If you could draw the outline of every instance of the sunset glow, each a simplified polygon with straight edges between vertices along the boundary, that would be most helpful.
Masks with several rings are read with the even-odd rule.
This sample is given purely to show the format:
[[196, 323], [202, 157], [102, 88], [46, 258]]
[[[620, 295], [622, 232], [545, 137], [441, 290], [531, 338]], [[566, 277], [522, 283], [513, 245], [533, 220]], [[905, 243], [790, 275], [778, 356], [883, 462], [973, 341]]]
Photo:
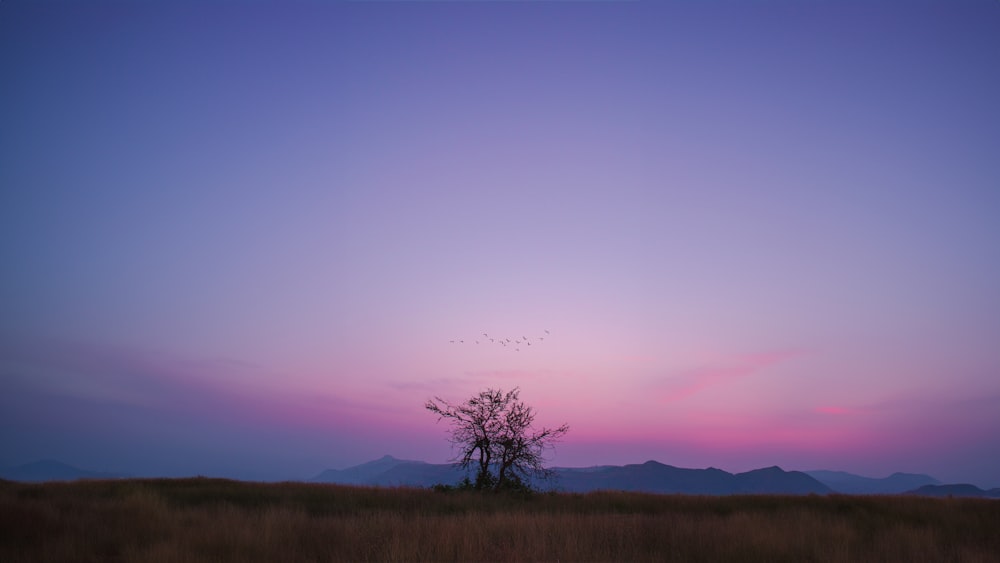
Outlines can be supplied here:
[[1000, 2], [759, 2], [626, 2], [0, 3], [0, 321], [0, 467], [51, 458], [82, 467], [140, 475], [221, 475], [252, 479], [306, 478], [387, 455], [442, 463], [452, 458], [446, 431], [422, 406], [434, 396], [457, 402], [486, 387], [519, 388], [543, 425], [569, 424], [571, 430], [549, 458], [557, 466], [639, 463], [651, 459], [682, 467], [830, 469], [881, 477], [895, 471], [928, 473], [944, 481], [1000, 486]]

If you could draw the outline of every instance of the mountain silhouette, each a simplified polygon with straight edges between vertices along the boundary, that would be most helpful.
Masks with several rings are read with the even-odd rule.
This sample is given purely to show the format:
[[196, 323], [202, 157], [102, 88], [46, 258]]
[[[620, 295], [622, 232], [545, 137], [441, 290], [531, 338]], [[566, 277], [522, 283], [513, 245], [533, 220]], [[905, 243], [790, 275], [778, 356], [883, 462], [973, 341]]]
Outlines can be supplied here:
[[[532, 483], [539, 489], [572, 492], [587, 492], [597, 490], [618, 490], [644, 492], [718, 495], [731, 494], [789, 494], [830, 493], [830, 489], [805, 473], [772, 467], [736, 474], [713, 468], [703, 469], [678, 468], [651, 460], [641, 464], [579, 468], [553, 468], [553, 478]], [[468, 474], [453, 464], [430, 464], [424, 462], [401, 460], [388, 455], [378, 460], [341, 470], [327, 470], [310, 480], [318, 482], [378, 486], [410, 486], [427, 487], [437, 484], [455, 484]]]
[[642, 492], [716, 495], [733, 494], [804, 494], [815, 493], [822, 494], [831, 492], [829, 488], [806, 474], [795, 471], [790, 472], [774, 467], [734, 474], [716, 468], [698, 469], [679, 468], [650, 460], [642, 464], [619, 466], [607, 466], [583, 471], [562, 469], [556, 470], [552, 485], [552, 489], [573, 492], [586, 492], [596, 490], [618, 490]]
[[815, 470], [804, 472], [839, 493], [850, 494], [894, 494], [907, 492], [926, 485], [940, 485], [940, 481], [930, 476], [921, 474], [896, 473], [884, 478], [871, 478], [840, 471]]
[[398, 459], [388, 454], [379, 459], [341, 470], [328, 469], [309, 480], [313, 482], [376, 486], [411, 486], [428, 487], [438, 483], [453, 483], [461, 480], [465, 473], [451, 464], [431, 464], [421, 461]]
[[67, 481], [81, 479], [110, 479], [127, 477], [126, 475], [94, 471], [83, 469], [54, 460], [42, 460], [21, 465], [0, 469], [0, 478], [15, 481], [32, 482], [55, 481]]
[[1000, 488], [996, 488], [988, 490], [984, 490], [974, 485], [968, 484], [948, 484], [946, 485], [926, 485], [906, 493], [908, 494], [925, 496], [944, 497], [969, 497], [992, 498], [1000, 498]]
[[[985, 490], [970, 484], [943, 484], [929, 475], [896, 473], [884, 478], [871, 478], [840, 471], [816, 470], [804, 472], [784, 470], [776, 466], [734, 474], [715, 468], [698, 469], [680, 468], [651, 460], [644, 463], [620, 466], [606, 465], [576, 468], [562, 467], [551, 468], [552, 476], [544, 480], [533, 479], [530, 483], [539, 490], [582, 492], [613, 490], [673, 494], [725, 495], [730, 494], [904, 494], [928, 496], [1000, 498], [1000, 488]], [[378, 459], [343, 469], [328, 469], [308, 480], [312, 482], [385, 487], [430, 487], [437, 484], [454, 485], [473, 474], [452, 464], [435, 464], [385, 455]], [[84, 469], [54, 460], [42, 460], [0, 469], [0, 479], [25, 482], [64, 481], [83, 479], [120, 479], [130, 475]]]

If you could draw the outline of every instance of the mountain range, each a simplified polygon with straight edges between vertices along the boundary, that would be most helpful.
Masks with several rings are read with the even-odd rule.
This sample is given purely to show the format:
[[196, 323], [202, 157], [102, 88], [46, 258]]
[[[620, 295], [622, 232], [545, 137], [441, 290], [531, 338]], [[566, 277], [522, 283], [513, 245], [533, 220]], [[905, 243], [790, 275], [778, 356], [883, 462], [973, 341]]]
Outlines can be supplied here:
[[848, 494], [891, 494], [907, 492], [928, 485], [941, 485], [940, 481], [927, 475], [902, 473], [898, 472], [884, 478], [871, 478], [840, 471], [815, 470], [804, 472], [837, 492]]
[[950, 484], [946, 485], [926, 485], [911, 491], [907, 491], [907, 494], [926, 496], [951, 497], [972, 497], [995, 498], [1000, 499], [1000, 488], [995, 488], [988, 490], [984, 490], [974, 485], [968, 484]]
[[607, 466], [585, 470], [561, 468], [556, 469], [551, 488], [571, 492], [585, 492], [595, 490], [618, 490], [642, 492], [715, 495], [736, 494], [823, 494], [833, 492], [830, 488], [806, 474], [798, 471], [785, 471], [776, 466], [735, 474], [714, 468], [700, 469], [679, 468], [650, 460], [644, 463], [619, 466]]
[[[531, 483], [539, 489], [572, 492], [586, 492], [598, 490], [617, 490], [654, 493], [719, 495], [734, 494], [911, 494], [927, 496], [962, 496], [1000, 498], [1000, 488], [985, 490], [970, 484], [944, 484], [929, 475], [896, 473], [884, 478], [871, 478], [839, 471], [786, 471], [776, 466], [739, 473], [730, 473], [716, 468], [698, 469], [680, 468], [650, 460], [644, 463], [619, 466], [607, 465], [580, 468], [554, 467], [552, 478]], [[311, 482], [384, 487], [406, 486], [429, 487], [438, 484], [456, 484], [466, 476], [466, 472], [452, 464], [433, 464], [421, 461], [400, 459], [387, 455], [379, 459], [341, 470], [329, 469], [307, 480]], [[0, 479], [29, 482], [124, 478], [128, 475], [82, 469], [53, 460], [44, 460], [13, 467], [0, 468]]]
[[14, 481], [31, 482], [58, 481], [65, 481], [81, 479], [111, 479], [129, 477], [126, 475], [86, 470], [57, 461], [51, 460], [41, 460], [34, 462], [12, 467], [0, 468], [0, 478]]
[[[943, 485], [931, 475], [896, 473], [884, 478], [870, 478], [844, 472], [821, 470], [801, 472], [772, 467], [734, 474], [716, 468], [698, 469], [679, 468], [653, 461], [621, 466], [606, 465], [581, 468], [556, 467], [550, 480], [533, 483], [537, 488], [570, 492], [584, 492], [596, 490], [621, 490], [643, 492], [720, 495], [729, 494], [824, 494], [831, 493], [854, 494], [917, 494], [933, 496], [976, 496], [1000, 498], [1000, 488], [986, 491], [970, 485]], [[412, 486], [427, 487], [437, 484], [455, 484], [467, 474], [451, 464], [432, 464], [420, 461], [398, 459], [388, 455], [379, 459], [342, 470], [327, 470], [309, 480], [317, 482], [375, 486]]]

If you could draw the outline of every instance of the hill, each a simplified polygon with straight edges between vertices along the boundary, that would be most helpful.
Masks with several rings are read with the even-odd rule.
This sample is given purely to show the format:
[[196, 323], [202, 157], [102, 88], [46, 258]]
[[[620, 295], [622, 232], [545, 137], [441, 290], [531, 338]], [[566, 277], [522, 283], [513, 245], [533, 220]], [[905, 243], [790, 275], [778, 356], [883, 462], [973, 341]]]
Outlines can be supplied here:
[[83, 469], [54, 460], [42, 460], [17, 466], [0, 469], [0, 478], [13, 481], [32, 482], [57, 481], [68, 481], [80, 479], [109, 479], [127, 477], [126, 475], [94, 471]]
[[[555, 468], [551, 479], [534, 483], [539, 489], [572, 492], [586, 492], [599, 490], [720, 495], [745, 493], [758, 494], [789, 494], [830, 493], [831, 489], [804, 473], [795, 471], [789, 472], [773, 467], [736, 474], [713, 468], [703, 469], [679, 468], [652, 461], [641, 464], [579, 468]], [[313, 482], [386, 486], [404, 485], [426, 487], [436, 484], [455, 484], [466, 476], [465, 472], [451, 464], [430, 464], [425, 462], [401, 460], [388, 455], [377, 460], [341, 470], [327, 470], [313, 478]]]
[[841, 471], [815, 470], [804, 472], [836, 492], [847, 494], [894, 494], [903, 493], [927, 485], [940, 485], [940, 481], [930, 476], [921, 474], [896, 473], [884, 478], [871, 478]]
[[310, 482], [379, 486], [409, 486], [428, 487], [441, 483], [456, 483], [464, 477], [466, 473], [450, 464], [432, 464], [420, 461], [398, 459], [390, 455], [386, 455], [381, 458], [342, 470], [328, 469], [309, 480]]
[[829, 488], [806, 474], [799, 472], [787, 472], [777, 467], [773, 467], [735, 474], [714, 468], [700, 469], [679, 468], [650, 460], [644, 463], [621, 466], [607, 466], [586, 471], [570, 470], [557, 470], [550, 488], [571, 492], [587, 492], [597, 490], [616, 490], [642, 492], [720, 495], [745, 493], [758, 494], [802, 494], [831, 492]]
[[1000, 488], [985, 490], [970, 484], [950, 484], [946, 485], [926, 485], [906, 493], [908, 494], [915, 495], [939, 497], [967, 497], [990, 498], [1000, 498]]

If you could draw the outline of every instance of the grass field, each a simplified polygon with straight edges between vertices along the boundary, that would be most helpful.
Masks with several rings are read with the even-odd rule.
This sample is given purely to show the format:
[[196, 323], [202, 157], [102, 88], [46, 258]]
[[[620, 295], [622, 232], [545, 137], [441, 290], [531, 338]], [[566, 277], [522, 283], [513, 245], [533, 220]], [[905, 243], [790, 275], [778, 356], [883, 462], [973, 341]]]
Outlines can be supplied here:
[[85, 481], [39, 484], [0, 482], [0, 561], [11, 563], [33, 561], [111, 562], [254, 561], [785, 561], [1000, 561], [1000, 500], [946, 499], [896, 496], [733, 496], [719, 497], [671, 496], [610, 492], [578, 494], [501, 495], [407, 489], [374, 489], [298, 483], [268, 484], [197, 478], [191, 479]]

